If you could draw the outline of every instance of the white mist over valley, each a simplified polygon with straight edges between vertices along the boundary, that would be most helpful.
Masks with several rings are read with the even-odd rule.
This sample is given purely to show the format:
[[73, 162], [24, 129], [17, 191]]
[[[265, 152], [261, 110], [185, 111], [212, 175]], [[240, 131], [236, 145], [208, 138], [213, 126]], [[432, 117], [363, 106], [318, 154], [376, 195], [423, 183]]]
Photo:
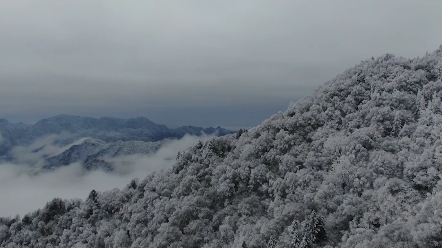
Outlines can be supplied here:
[[[101, 170], [87, 171], [80, 162], [74, 163], [49, 172], [37, 173], [39, 168], [44, 164], [46, 156], [55, 156], [75, 145], [81, 144], [86, 138], [82, 138], [68, 145], [61, 147], [51, 144], [58, 139], [56, 134], [39, 140], [27, 147], [17, 147], [13, 148], [14, 158], [13, 162], [0, 162], [0, 198], [2, 202], [0, 206], [0, 212], [3, 217], [18, 215], [22, 216], [44, 206], [49, 201], [57, 197], [65, 199], [71, 199], [75, 198], [84, 199], [91, 190], [104, 191], [123, 187], [135, 178], [143, 178], [152, 172], [169, 169], [175, 163], [178, 152], [182, 152], [195, 145], [200, 141], [207, 141], [214, 136], [193, 136], [187, 135], [178, 140], [171, 140], [167, 142], [156, 152], [148, 155], [142, 154], [122, 155], [114, 158], [108, 157], [108, 161], [115, 162], [115, 170], [111, 172]], [[41, 147], [45, 147], [37, 152], [32, 152]]]

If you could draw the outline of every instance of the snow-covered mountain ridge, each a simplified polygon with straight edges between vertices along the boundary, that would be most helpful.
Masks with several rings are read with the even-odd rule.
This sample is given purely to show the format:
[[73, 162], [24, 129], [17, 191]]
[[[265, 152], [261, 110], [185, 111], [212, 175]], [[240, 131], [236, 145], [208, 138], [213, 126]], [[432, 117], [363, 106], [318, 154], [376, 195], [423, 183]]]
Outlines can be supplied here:
[[442, 213], [442, 139], [442, 47], [433, 53], [417, 59], [407, 59], [390, 55], [367, 61], [347, 70], [318, 89], [310, 96], [290, 106], [287, 111], [278, 113], [256, 127], [199, 144], [178, 156], [173, 169], [152, 174], [141, 180], [135, 179], [124, 188], [103, 192], [92, 191], [85, 201], [54, 199], [43, 208], [21, 218], [4, 218], [0, 220], [0, 246], [6, 247], [248, 247], [441, 247]]
[[219, 127], [214, 128], [212, 127], [207, 128], [188, 126], [171, 129], [163, 125], [157, 124], [144, 117], [125, 119], [106, 117], [96, 119], [96, 118], [65, 115], [59, 115], [47, 119], [43, 119], [32, 125], [17, 123], [19, 124], [11, 123], [4, 119], [0, 119], [0, 130], [2, 137], [0, 144], [0, 154], [3, 158], [8, 159], [10, 154], [9, 153], [14, 146], [24, 146], [29, 145], [37, 140], [54, 134], [58, 135], [55, 145], [61, 146], [66, 145], [84, 137], [88, 137], [103, 141], [107, 143], [123, 141], [137, 141], [154, 142], [166, 139], [177, 139], [181, 138], [185, 135], [194, 135], [198, 136], [204, 134], [220, 136], [233, 133], [235, 132]]
[[91, 138], [88, 138], [78, 145], [74, 145], [57, 155], [46, 159], [46, 163], [40, 172], [43, 172], [47, 170], [51, 170], [70, 165], [74, 163], [81, 163], [85, 169], [90, 170], [96, 169], [113, 170], [112, 163], [106, 160], [106, 158], [114, 158], [120, 156], [125, 156], [138, 154], [139, 155], [148, 155], [153, 154], [161, 148], [165, 144], [171, 142], [170, 138], [155, 142], [133, 141], [120, 141], [107, 143], [102, 141]]

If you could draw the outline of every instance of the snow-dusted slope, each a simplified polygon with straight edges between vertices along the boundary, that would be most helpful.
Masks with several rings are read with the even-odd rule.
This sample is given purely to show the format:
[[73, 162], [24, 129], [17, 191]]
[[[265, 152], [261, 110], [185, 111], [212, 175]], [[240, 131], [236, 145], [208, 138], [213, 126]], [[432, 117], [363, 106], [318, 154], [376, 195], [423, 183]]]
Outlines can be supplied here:
[[95, 154], [105, 149], [110, 145], [102, 141], [90, 138], [85, 140], [80, 144], [72, 146], [60, 154], [46, 159], [46, 164], [43, 169], [54, 169], [63, 166], [69, 165], [73, 163], [85, 161], [88, 156]]
[[94, 169], [114, 170], [113, 162], [108, 159], [123, 156], [136, 155], [149, 155], [153, 154], [159, 150], [165, 143], [169, 142], [169, 140], [164, 140], [162, 141], [154, 142], [132, 141], [124, 141], [116, 142], [111, 144], [106, 148], [98, 152], [87, 157], [83, 162], [85, 168], [89, 170]]
[[85, 201], [55, 199], [38, 211], [16, 219], [3, 218], [0, 222], [0, 244], [4, 247], [191, 247], [432, 247], [442, 247], [442, 183], [441, 179], [442, 161], [442, 48], [431, 54], [412, 60], [386, 55], [374, 60], [368, 60], [346, 71], [315, 91], [311, 96], [289, 107], [287, 111], [276, 114], [255, 128], [196, 145], [191, 150], [179, 155], [173, 169], [149, 175], [142, 181], [133, 180], [124, 189], [105, 192], [92, 191]]
[[88, 138], [78, 145], [74, 145], [60, 154], [46, 159], [46, 164], [40, 172], [44, 172], [46, 170], [52, 170], [60, 167], [69, 165], [74, 163], [78, 163], [82, 164], [84, 168], [90, 170], [95, 169], [113, 170], [112, 163], [107, 159], [114, 158], [121, 156], [138, 155], [145, 155], [154, 154], [162, 145], [171, 141], [167, 139], [155, 142], [133, 141], [120, 141], [108, 143], [98, 140], [92, 138]]

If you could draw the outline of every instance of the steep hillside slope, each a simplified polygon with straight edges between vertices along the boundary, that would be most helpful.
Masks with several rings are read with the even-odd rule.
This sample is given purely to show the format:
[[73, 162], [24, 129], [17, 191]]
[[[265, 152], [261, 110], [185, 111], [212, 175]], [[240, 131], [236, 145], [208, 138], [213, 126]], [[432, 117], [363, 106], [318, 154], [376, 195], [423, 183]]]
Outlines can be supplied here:
[[89, 170], [93, 169], [97, 169], [114, 170], [115, 166], [113, 163], [108, 161], [109, 158], [115, 158], [120, 156], [139, 155], [149, 155], [154, 154], [162, 147], [172, 141], [168, 139], [164, 140], [155, 142], [131, 141], [123, 141], [111, 143], [106, 149], [101, 150], [97, 153], [91, 155], [86, 158], [83, 162], [84, 167]]
[[133, 180], [124, 189], [101, 192], [92, 191], [85, 201], [54, 199], [42, 209], [21, 218], [0, 220], [0, 245], [6, 247], [265, 247], [442, 247], [442, 184], [440, 173], [442, 166], [442, 47], [434, 53], [412, 60], [386, 55], [374, 60], [368, 60], [346, 71], [315, 91], [311, 96], [289, 107], [288, 111], [278, 113], [257, 127], [196, 145], [190, 150], [178, 155], [176, 164], [171, 170], [151, 174], [141, 181]]

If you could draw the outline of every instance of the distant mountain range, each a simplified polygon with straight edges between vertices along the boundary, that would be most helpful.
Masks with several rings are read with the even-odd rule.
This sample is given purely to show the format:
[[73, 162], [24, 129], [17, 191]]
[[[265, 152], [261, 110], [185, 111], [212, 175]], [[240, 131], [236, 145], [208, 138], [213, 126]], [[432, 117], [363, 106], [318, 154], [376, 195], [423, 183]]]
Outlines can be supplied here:
[[[185, 134], [198, 136], [203, 134], [221, 136], [228, 134], [234, 133], [234, 131], [230, 131], [220, 127], [211, 127], [207, 128], [191, 126], [184, 126], [173, 129], [169, 128], [164, 125], [157, 124], [146, 118], [142, 117], [123, 119], [108, 117], [96, 118], [66, 115], [58, 115], [50, 118], [43, 119], [32, 125], [20, 123], [11, 123], [5, 119], [0, 119], [0, 131], [2, 136], [0, 144], [0, 157], [7, 160], [11, 158], [10, 150], [15, 146], [27, 146], [33, 143], [37, 140], [54, 134], [58, 135], [57, 139], [52, 142], [52, 145], [61, 146], [67, 145], [84, 137], [88, 137], [88, 139], [79, 144], [73, 146], [57, 156], [49, 158], [46, 168], [52, 168], [56, 165], [63, 165], [74, 162], [84, 161], [89, 156], [97, 153], [94, 162], [100, 156], [104, 154], [113, 155], [117, 152], [126, 151], [129, 155], [135, 152], [145, 154], [157, 150], [161, 143], [149, 143], [161, 141], [167, 139], [175, 139], [182, 138]], [[89, 158], [89, 163], [94, 159]]]

